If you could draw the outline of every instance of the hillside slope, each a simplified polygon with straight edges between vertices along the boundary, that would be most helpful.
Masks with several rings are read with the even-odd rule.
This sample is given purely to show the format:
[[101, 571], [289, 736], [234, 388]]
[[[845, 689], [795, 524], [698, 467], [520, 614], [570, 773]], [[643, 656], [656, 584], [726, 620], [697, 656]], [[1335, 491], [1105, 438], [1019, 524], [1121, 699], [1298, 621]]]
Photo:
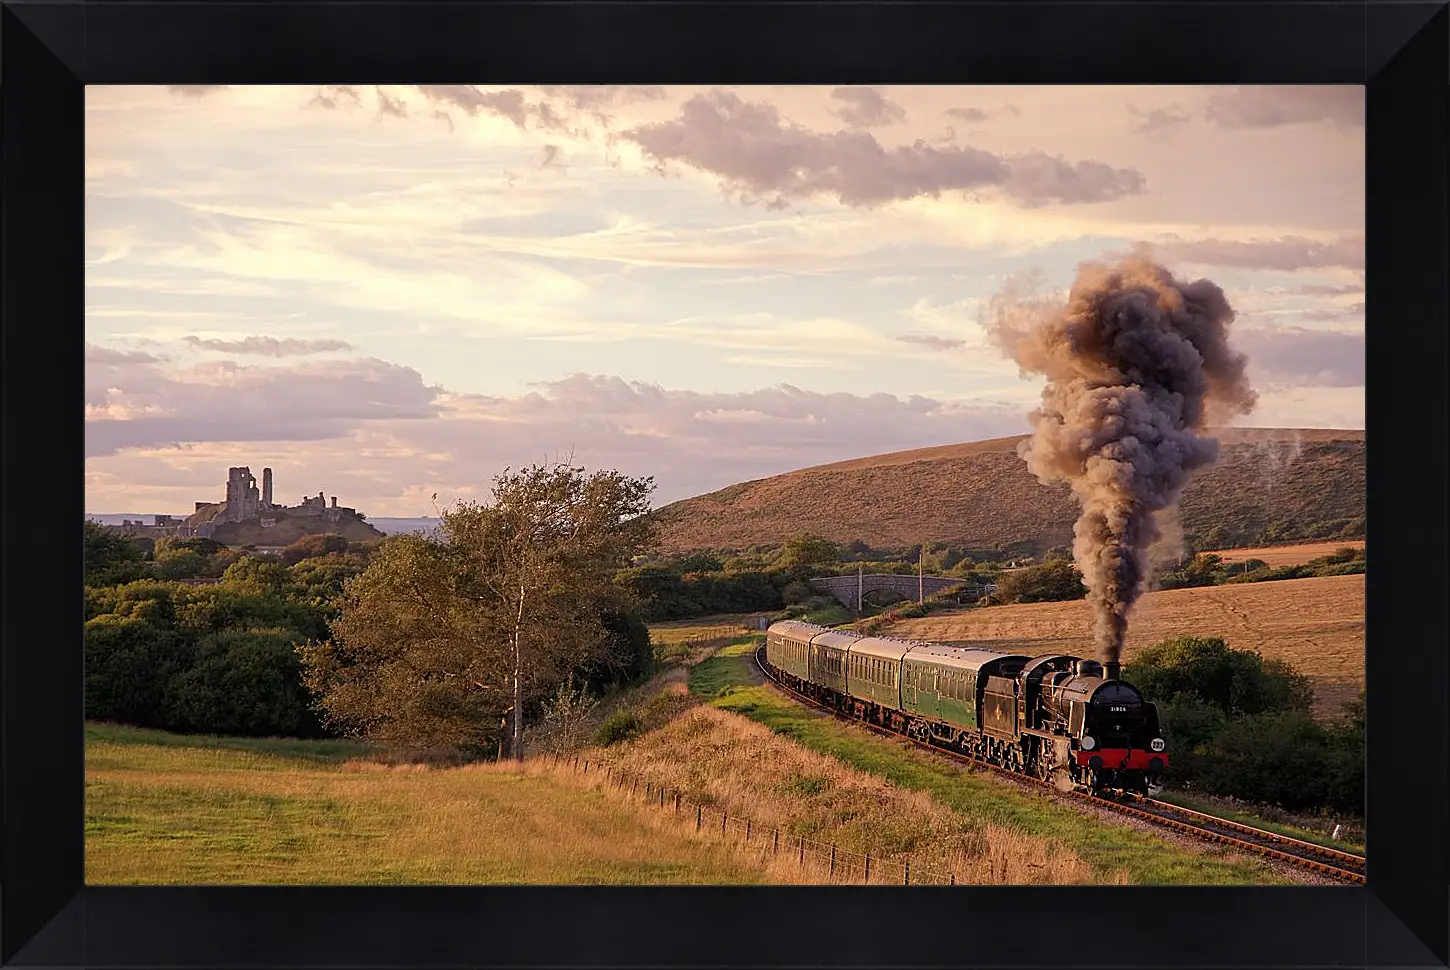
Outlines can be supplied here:
[[[974, 550], [1017, 546], [1035, 551], [1070, 544], [1077, 507], [1067, 486], [1041, 486], [1015, 452], [1021, 436], [900, 452], [828, 464], [735, 485], [658, 509], [662, 549], [675, 552], [701, 548], [736, 549], [775, 544], [807, 530], [843, 543], [860, 539], [877, 548], [900, 548], [920, 542], [945, 542]], [[1354, 430], [1230, 429], [1219, 433], [1223, 443], [1218, 464], [1200, 473], [1184, 494], [1180, 507], [1183, 528], [1207, 547], [1226, 547], [1364, 535], [1365, 432]]]

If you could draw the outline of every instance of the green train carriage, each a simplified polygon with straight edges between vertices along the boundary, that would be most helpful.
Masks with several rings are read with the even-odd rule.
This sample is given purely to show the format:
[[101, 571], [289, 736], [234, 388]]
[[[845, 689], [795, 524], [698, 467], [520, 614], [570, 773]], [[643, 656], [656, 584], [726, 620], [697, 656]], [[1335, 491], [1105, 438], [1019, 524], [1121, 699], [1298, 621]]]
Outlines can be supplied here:
[[849, 651], [854, 643], [864, 638], [862, 634], [825, 628], [813, 636], [810, 642], [810, 660], [809, 679], [812, 683], [843, 695], [847, 695], [847, 674]]
[[915, 645], [909, 641], [880, 637], [863, 637], [850, 645], [847, 669], [847, 694], [856, 699], [871, 702], [893, 711], [900, 710], [901, 659]]
[[902, 659], [901, 709], [924, 720], [939, 722], [960, 730], [986, 733], [1003, 738], [1013, 738], [1018, 715], [1015, 703], [1007, 704], [1009, 696], [1016, 697], [1010, 686], [1008, 695], [990, 688], [1011, 680], [1031, 658], [1026, 656], [979, 649], [932, 644], [914, 644]]
[[799, 621], [787, 620], [773, 623], [767, 631], [766, 644], [766, 656], [769, 663], [777, 669], [804, 681], [810, 680], [811, 639], [822, 631], [822, 627]]

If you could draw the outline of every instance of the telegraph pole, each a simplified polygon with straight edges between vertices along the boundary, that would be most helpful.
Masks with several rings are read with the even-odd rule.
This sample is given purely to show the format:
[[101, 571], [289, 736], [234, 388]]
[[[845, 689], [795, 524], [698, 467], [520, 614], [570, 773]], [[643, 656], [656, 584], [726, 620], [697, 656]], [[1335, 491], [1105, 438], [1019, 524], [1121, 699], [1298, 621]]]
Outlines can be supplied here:
[[858, 592], [857, 611], [859, 615], [863, 610], [863, 596], [862, 592], [863, 586], [863, 565], [858, 562]]
[[919, 547], [918, 572], [918, 599], [919, 605], [924, 605], [924, 585], [923, 572], [924, 550], [924, 542]]

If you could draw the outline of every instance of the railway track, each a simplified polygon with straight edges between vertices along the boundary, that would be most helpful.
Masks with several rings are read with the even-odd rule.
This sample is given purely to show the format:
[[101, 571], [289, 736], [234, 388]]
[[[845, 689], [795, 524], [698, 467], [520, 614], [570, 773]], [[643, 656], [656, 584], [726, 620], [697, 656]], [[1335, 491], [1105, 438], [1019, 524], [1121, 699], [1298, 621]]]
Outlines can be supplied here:
[[[1363, 884], [1366, 878], [1364, 857], [1308, 842], [1154, 799], [1133, 796], [1130, 802], [1074, 790], [1066, 794], [1100, 808], [1244, 851], [1294, 865], [1346, 883]], [[765, 647], [761, 645], [754, 653], [753, 660], [763, 676], [776, 687], [801, 703], [881, 735], [908, 742], [956, 760], [992, 770], [1020, 781], [1034, 783], [1060, 791], [1039, 778], [854, 717], [844, 712], [826, 707], [783, 682], [763, 658]]]

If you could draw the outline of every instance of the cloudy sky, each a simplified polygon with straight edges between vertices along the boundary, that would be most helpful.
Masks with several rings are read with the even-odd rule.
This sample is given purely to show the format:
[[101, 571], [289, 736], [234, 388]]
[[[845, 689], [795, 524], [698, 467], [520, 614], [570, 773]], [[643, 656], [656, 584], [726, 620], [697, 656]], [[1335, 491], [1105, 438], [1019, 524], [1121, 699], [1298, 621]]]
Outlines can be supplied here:
[[1363, 88], [953, 87], [87, 87], [87, 511], [177, 513], [222, 496], [228, 465], [272, 466], [282, 502], [324, 491], [375, 516], [422, 516], [459, 498], [481, 497], [501, 468], [560, 457], [657, 478], [656, 504], [794, 468], [877, 453], [1023, 432], [1041, 389], [987, 343], [981, 307], [1011, 279], [1035, 271], [1047, 290], [1067, 289], [1078, 263], [1144, 243], [1179, 274], [1217, 281], [1239, 312], [1234, 341], [1250, 354], [1262, 404], [1244, 425], [1363, 428]]

